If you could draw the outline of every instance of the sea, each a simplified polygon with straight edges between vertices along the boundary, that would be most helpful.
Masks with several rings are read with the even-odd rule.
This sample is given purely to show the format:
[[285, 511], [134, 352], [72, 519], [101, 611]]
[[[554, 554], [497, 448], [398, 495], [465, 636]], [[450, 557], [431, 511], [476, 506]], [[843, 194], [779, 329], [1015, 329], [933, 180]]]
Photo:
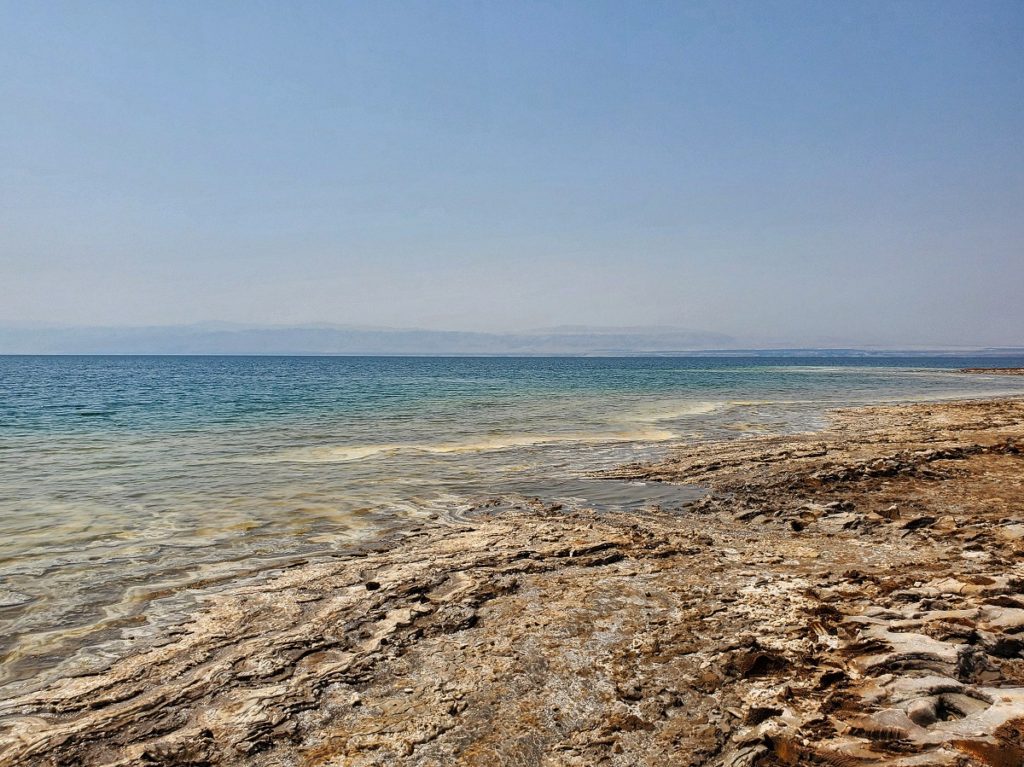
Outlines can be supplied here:
[[199, 602], [234, 584], [269, 577], [284, 566], [331, 557], [413, 526], [450, 524], [482, 500], [497, 498], [511, 504], [535, 497], [570, 508], [628, 509], [640, 514], [651, 502], [682, 511], [701, 489], [589, 479], [590, 473], [627, 462], [658, 459], [676, 446], [760, 434], [801, 432], [824, 426], [829, 408], [869, 403], [931, 401], [1024, 393], [1024, 377], [958, 374], [961, 367], [1024, 366], [1024, 357], [560, 357], [534, 358], [348, 357], [0, 356], [0, 699], [31, 690], [57, 678], [101, 668], [146, 636], [185, 618]]

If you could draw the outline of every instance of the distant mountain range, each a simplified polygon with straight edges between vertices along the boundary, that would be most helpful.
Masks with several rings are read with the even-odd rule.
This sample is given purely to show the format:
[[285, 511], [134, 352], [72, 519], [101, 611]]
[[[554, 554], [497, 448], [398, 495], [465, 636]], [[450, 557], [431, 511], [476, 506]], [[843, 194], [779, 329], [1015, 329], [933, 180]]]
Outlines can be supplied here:
[[[496, 333], [385, 328], [318, 324], [287, 326], [257, 326], [222, 323], [208, 323], [183, 326], [122, 327], [0, 327], [0, 354], [315, 355], [609, 355], [713, 353], [831, 354], [850, 355], [893, 353], [878, 349], [828, 348], [794, 348], [774, 343], [770, 349], [759, 349], [725, 334], [668, 327], [611, 327], [563, 326], [513, 333]], [[1024, 354], [1024, 348], [958, 350], [986, 354]]]
[[730, 336], [668, 328], [597, 328], [563, 327], [519, 333], [494, 333], [317, 325], [266, 327], [207, 324], [190, 326], [67, 328], [0, 328], [0, 353], [103, 354], [347, 354], [435, 354], [605, 354], [729, 347], [735, 343]]

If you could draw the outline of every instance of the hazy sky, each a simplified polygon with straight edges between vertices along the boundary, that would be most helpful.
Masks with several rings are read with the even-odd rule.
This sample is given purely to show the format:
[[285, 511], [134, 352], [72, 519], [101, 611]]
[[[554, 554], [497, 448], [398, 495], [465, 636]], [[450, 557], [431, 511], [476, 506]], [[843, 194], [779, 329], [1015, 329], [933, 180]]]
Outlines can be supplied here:
[[1008, 2], [507, 2], [24, 2], [0, 3], [0, 323], [163, 324], [218, 320], [271, 323], [310, 321], [493, 330], [564, 324], [668, 324], [754, 337], [893, 343], [1024, 344], [1024, 2]]

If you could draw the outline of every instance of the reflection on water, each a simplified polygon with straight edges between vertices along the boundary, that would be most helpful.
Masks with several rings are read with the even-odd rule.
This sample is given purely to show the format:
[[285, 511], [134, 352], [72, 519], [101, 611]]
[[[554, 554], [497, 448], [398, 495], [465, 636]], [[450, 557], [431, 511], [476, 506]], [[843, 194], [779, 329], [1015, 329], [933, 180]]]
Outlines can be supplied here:
[[825, 409], [841, 404], [1023, 392], [1024, 380], [960, 375], [939, 368], [984, 364], [975, 360], [911, 360], [871, 367], [840, 360], [793, 361], [742, 359], [79, 358], [6, 357], [0, 365], [0, 694], [97, 662], [156, 621], [174, 620], [200, 590], [300, 559], [328, 555], [410, 518], [450, 517], [487, 495], [537, 495], [566, 504], [638, 509], [652, 502], [674, 507], [695, 496], [693, 490], [582, 481], [585, 472], [658, 455], [674, 442], [818, 427]]

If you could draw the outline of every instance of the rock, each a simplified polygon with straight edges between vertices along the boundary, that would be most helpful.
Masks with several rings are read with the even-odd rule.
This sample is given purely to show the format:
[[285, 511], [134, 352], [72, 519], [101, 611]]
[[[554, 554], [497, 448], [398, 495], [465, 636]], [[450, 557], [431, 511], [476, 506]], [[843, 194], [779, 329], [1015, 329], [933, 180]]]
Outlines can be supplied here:
[[938, 701], [934, 698], [921, 698], [910, 703], [906, 710], [910, 720], [922, 727], [927, 727], [937, 721], [938, 717], [937, 711], [938, 707]]
[[736, 656], [731, 663], [732, 667], [740, 677], [746, 679], [771, 675], [779, 673], [788, 667], [789, 663], [784, 656], [776, 652], [755, 647]]
[[756, 706], [749, 709], [746, 714], [744, 720], [745, 725], [756, 726], [769, 719], [782, 715], [784, 709], [772, 707]]
[[879, 511], [879, 515], [888, 520], [895, 520], [900, 518], [900, 511], [898, 505], [893, 504]]
[[1018, 541], [1024, 539], [1024, 524], [1015, 523], [999, 526], [996, 530], [997, 534], [1007, 540], [1014, 541]]
[[19, 606], [26, 604], [34, 600], [32, 597], [19, 592], [4, 589], [0, 589], [0, 608]]

